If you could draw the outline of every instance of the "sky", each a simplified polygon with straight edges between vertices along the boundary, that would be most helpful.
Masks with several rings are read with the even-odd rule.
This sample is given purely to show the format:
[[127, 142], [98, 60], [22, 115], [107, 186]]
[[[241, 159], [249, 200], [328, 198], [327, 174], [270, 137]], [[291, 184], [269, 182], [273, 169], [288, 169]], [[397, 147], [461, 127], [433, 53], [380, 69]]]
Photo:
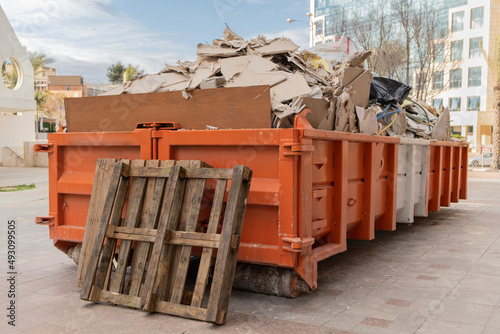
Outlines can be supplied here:
[[[211, 43], [213, 39], [221, 38], [226, 24], [235, 32], [246, 39], [262, 35], [271, 38], [284, 36], [292, 39], [295, 43], [308, 48], [309, 34], [308, 18], [306, 14], [309, 10], [309, 0], [186, 0], [182, 1], [160, 0], [135, 1], [127, 0], [0, 0], [0, 4], [22, 44], [30, 51], [44, 53], [56, 61], [49, 66], [56, 67], [57, 75], [82, 75], [86, 82], [107, 83], [106, 70], [110, 65], [120, 61], [125, 64], [137, 65], [147, 73], [157, 73], [163, 68], [165, 63], [172, 64], [179, 60], [196, 60], [196, 47], [198, 43]], [[286, 22], [288, 18], [297, 19], [292, 23]]]

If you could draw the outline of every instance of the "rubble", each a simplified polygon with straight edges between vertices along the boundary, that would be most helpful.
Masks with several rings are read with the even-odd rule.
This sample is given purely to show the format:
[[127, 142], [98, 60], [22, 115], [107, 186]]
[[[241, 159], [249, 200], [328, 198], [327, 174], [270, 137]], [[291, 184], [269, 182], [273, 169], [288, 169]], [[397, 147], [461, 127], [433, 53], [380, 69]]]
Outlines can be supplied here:
[[436, 110], [424, 102], [409, 99], [410, 87], [394, 80], [375, 76], [369, 70], [364, 68], [364, 62], [371, 56], [371, 51], [359, 52], [351, 40], [343, 36], [334, 42], [318, 45], [310, 49], [298, 51], [300, 47], [285, 37], [272, 39], [262, 36], [246, 41], [226, 26], [222, 39], [213, 40], [212, 45], [197, 44], [197, 61], [179, 62], [175, 65], [167, 65], [159, 74], [142, 76], [104, 94], [108, 95], [174, 91], [181, 91], [185, 99], [193, 98], [189, 91], [196, 89], [211, 89], [223, 87], [243, 87], [261, 85], [269, 85], [271, 96], [272, 127], [281, 128], [293, 127], [295, 115], [307, 108], [312, 112], [305, 117], [315, 129], [441, 140], [447, 140], [449, 112]]

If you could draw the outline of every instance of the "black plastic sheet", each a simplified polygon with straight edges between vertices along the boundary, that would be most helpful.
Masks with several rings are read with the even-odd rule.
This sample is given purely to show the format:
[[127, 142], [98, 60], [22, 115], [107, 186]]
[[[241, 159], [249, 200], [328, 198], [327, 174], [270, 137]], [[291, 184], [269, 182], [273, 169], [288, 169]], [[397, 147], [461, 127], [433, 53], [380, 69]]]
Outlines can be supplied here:
[[411, 87], [395, 80], [390, 79], [382, 77], [374, 77], [371, 82], [370, 93], [370, 100], [375, 99], [382, 104], [395, 104], [397, 103], [402, 104], [409, 94], [411, 90]]

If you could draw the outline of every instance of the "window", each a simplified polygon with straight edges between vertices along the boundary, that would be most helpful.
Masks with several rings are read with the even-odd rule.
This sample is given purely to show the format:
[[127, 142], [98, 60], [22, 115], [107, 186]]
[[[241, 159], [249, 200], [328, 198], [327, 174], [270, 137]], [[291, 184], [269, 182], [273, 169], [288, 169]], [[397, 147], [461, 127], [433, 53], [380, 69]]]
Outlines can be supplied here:
[[462, 126], [451, 126], [451, 133], [455, 135], [461, 135]]
[[457, 60], [462, 60], [463, 58], [463, 40], [459, 40], [461, 41], [453, 41], [451, 44], [451, 59], [452, 61]]
[[318, 20], [313, 23], [315, 27], [316, 36], [317, 35], [323, 35], [324, 33], [324, 21], [325, 20], [322, 19]]
[[467, 102], [467, 110], [470, 111], [479, 111], [480, 109], [480, 98], [479, 96], [475, 96], [473, 97], [468, 97]]
[[473, 67], [469, 68], [469, 73], [468, 86], [471, 87], [476, 87], [481, 85], [481, 76], [482, 68], [480, 67]]
[[443, 103], [443, 99], [441, 98], [437, 99], [433, 99], [432, 101], [432, 104], [433, 108], [438, 109], [438, 110], [442, 107]]
[[475, 8], [471, 10], [471, 29], [475, 28], [479, 28], [483, 27], [484, 19], [484, 7], [478, 7], [480, 8]]
[[444, 43], [436, 43], [438, 44], [434, 44], [434, 62], [437, 63], [441, 63], [445, 61], [444, 49]]
[[470, 41], [470, 51], [469, 58], [478, 58], [482, 56], [482, 37], [479, 37], [475, 38], [471, 38]]
[[458, 88], [462, 87], [462, 69], [455, 69], [450, 71], [450, 88]]
[[452, 32], [456, 32], [464, 30], [464, 11], [460, 11], [462, 12], [457, 12], [452, 14]]
[[472, 135], [473, 135], [473, 131], [474, 127], [472, 126], [467, 126], [467, 136]]
[[66, 90], [68, 91], [72, 90], [72, 87], [70, 86], [66, 86]]
[[461, 109], [461, 98], [457, 97], [458, 98], [450, 98], [449, 101], [449, 110], [452, 111], [460, 111]]
[[439, 89], [443, 89], [443, 80], [444, 74], [443, 76], [443, 71], [435, 71], [433, 77], [433, 89], [435, 90]]

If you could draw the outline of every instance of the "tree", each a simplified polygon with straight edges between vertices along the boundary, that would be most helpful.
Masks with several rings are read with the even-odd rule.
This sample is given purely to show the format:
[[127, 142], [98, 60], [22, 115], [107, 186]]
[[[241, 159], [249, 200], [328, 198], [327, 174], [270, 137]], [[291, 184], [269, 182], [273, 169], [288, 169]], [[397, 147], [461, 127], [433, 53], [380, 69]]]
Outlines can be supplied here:
[[132, 66], [130, 63], [125, 70], [123, 74], [123, 82], [127, 82], [135, 78], [136, 77], [144, 74], [144, 71], [139, 69], [139, 66]]
[[[404, 49], [400, 42], [394, 38], [393, 28], [394, 26], [392, 17], [387, 15], [390, 10], [387, 3], [382, 2], [378, 2], [371, 12], [369, 17], [362, 17], [355, 15], [349, 22], [351, 29], [353, 39], [360, 48], [364, 50], [372, 50], [372, 55], [367, 61], [368, 69], [376, 73], [381, 76], [394, 78], [402, 81], [401, 74], [401, 68], [403, 64], [404, 56]], [[339, 21], [344, 21], [346, 18], [340, 18]]]
[[109, 81], [113, 84], [120, 84], [129, 81], [133, 79], [137, 76], [143, 75], [144, 71], [140, 69], [138, 65], [132, 66], [134, 65], [129, 64], [125, 67], [120, 61], [112, 65], [107, 68], [107, 76]]
[[491, 167], [495, 169], [500, 169], [500, 36], [497, 36], [494, 43], [493, 50], [493, 54], [487, 55], [483, 49], [483, 52], [488, 64], [490, 70], [492, 71], [495, 78], [494, 95], [495, 93], [495, 117], [493, 127], [493, 158]]
[[10, 59], [3, 62], [1, 72], [2, 70], [2, 77], [6, 86], [10, 89], [14, 89], [17, 84], [18, 80], [18, 74], [17, 67], [12, 60], [11, 61]]
[[32, 52], [28, 52], [29, 59], [33, 67], [34, 73], [35, 76], [43, 71], [43, 67], [49, 64], [54, 63], [53, 59], [48, 57], [45, 53]]
[[106, 77], [107, 75], [109, 81], [113, 84], [121, 84], [123, 81], [123, 74], [126, 68], [120, 61], [115, 64], [113, 64], [107, 68], [107, 70]]
[[414, 8], [413, 0], [391, 0], [391, 5], [396, 15], [395, 16], [402, 28], [403, 39], [405, 47], [406, 67], [405, 83], [408, 85], [411, 85], [410, 71], [411, 61], [410, 63], [411, 51], [411, 44], [414, 37], [414, 33], [412, 29], [412, 25], [408, 23], [411, 21]]
[[34, 95], [34, 99], [36, 102], [36, 110], [38, 111], [42, 110], [42, 106], [45, 101], [47, 97], [47, 94], [41, 91], [35, 91]]
[[57, 119], [57, 123], [59, 128], [64, 125], [65, 117], [65, 108], [64, 104], [65, 94], [59, 93], [47, 92], [44, 100], [41, 104], [41, 115], [48, 117], [52, 117]]

